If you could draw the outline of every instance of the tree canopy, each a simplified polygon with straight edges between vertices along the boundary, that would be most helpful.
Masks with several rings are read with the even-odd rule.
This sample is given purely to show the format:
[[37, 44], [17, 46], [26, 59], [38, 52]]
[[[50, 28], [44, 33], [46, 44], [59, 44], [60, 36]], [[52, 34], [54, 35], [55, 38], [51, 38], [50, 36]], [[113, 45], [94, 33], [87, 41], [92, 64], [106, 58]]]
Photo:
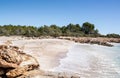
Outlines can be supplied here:
[[[15, 35], [22, 36], [32, 37], [47, 36], [51, 36], [55, 37], [62, 36], [70, 36], [79, 37], [88, 36], [95, 37], [104, 36], [100, 34], [99, 35], [99, 31], [97, 28], [96, 30], [94, 24], [87, 22], [83, 23], [81, 27], [79, 24], [73, 24], [71, 23], [65, 26], [58, 26], [54, 24], [49, 26], [46, 25], [38, 27], [32, 26], [27, 26], [23, 25], [25, 26], [19, 25], [13, 25], [9, 24], [11, 25], [6, 25], [0, 26], [0, 36], [11, 36]], [[108, 34], [105, 36], [103, 37], [111, 37], [120, 38], [120, 35], [118, 34]]]
[[95, 27], [93, 26], [95, 25], [88, 22], [85, 22], [84, 24], [83, 22], [82, 29], [85, 34], [90, 34], [94, 33], [95, 30], [94, 29]]

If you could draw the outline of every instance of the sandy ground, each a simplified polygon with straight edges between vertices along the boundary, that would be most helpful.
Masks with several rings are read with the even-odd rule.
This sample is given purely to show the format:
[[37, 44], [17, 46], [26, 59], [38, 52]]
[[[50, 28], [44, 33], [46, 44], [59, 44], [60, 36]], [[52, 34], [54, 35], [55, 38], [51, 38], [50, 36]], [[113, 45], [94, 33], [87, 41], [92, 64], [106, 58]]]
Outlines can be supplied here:
[[47, 71], [51, 70], [55, 67], [59, 65], [60, 61], [60, 59], [65, 58], [66, 54], [68, 50], [74, 43], [74, 42], [66, 40], [54, 39], [39, 39], [25, 38], [24, 36], [24, 38], [16, 36], [7, 37], [3, 36], [1, 37], [0, 38], [0, 44], [14, 45], [20, 47], [20, 49], [24, 51], [24, 52], [33, 56], [37, 59], [40, 65], [40, 69]]

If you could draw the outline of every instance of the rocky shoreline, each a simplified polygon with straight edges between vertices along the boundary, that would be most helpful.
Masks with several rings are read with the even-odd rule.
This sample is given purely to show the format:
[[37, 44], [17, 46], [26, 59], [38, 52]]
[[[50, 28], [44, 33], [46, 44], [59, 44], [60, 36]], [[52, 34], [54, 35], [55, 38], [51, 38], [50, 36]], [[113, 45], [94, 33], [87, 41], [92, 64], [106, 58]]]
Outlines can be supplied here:
[[[49, 65], [48, 66], [48, 67], [45, 65], [49, 64], [50, 64], [51, 67], [54, 67], [56, 64], [52, 66], [51, 64], [51, 60], [52, 61], [56, 62], [58, 60], [53, 60], [56, 59], [61, 56], [57, 56], [60, 54], [66, 53], [63, 51], [67, 51], [67, 48], [75, 42], [80, 43], [97, 44], [101, 45], [106, 46], [112, 47], [113, 45], [110, 43], [120, 43], [120, 39], [118, 38], [103, 38], [97, 37], [99, 38], [83, 37], [78, 37], [80, 38], [74, 37], [59, 37], [59, 39], [54, 39], [48, 38], [50, 39], [44, 39], [34, 38], [34, 39], [27, 37], [27, 40], [26, 38], [16, 37], [1, 37], [0, 40], [1, 40], [0, 51], [0, 78], [80, 78], [80, 75], [75, 73], [63, 72], [55, 72], [43, 70], [41, 70], [46, 68], [46, 69], [50, 68]], [[23, 50], [21, 47], [22, 45], [24, 48]], [[37, 56], [43, 58], [36, 58]], [[38, 55], [39, 53], [40, 55], [40, 56]], [[46, 49], [47, 48], [49, 49]], [[56, 58], [53, 58], [54, 57]]]
[[[54, 72], [54, 71], [46, 71], [41, 69], [42, 63], [38, 63], [40, 59], [36, 59], [36, 57], [33, 55], [32, 54], [29, 54], [30, 50], [27, 50], [28, 52], [26, 52], [24, 50], [22, 50], [22, 48], [20, 48], [20, 46], [18, 47], [18, 45], [20, 45], [19, 43], [17, 43], [18, 45], [15, 45], [13, 40], [13, 42], [11, 41], [10, 40], [6, 41], [6, 39], [5, 38], [3, 42], [5, 43], [3, 43], [0, 45], [0, 78], [80, 78], [80, 75], [76, 73], [70, 73], [70, 72]], [[55, 43], [56, 45], [55, 47], [53, 46], [53, 48], [55, 48], [55, 51], [57, 47], [58, 49], [60, 48], [60, 46], [59, 45], [63, 44], [65, 41], [64, 41], [63, 40], [61, 41], [61, 40], [58, 40], [58, 41], [57, 40], [46, 40], [45, 41], [44, 40], [42, 41], [41, 46], [43, 46], [43, 45], [50, 45], [51, 46], [51, 44]], [[67, 47], [64, 47], [64, 46], [68, 46], [69, 42], [68, 40], [66, 40], [66, 44], [65, 43], [63, 47], [61, 47], [61, 49], [64, 49], [66, 51], [65, 48], [67, 48]], [[31, 42], [29, 42], [29, 46]], [[60, 42], [56, 44], [56, 42]], [[40, 52], [40, 49], [39, 49], [39, 52]], [[43, 52], [45, 53], [43, 49]], [[47, 63], [43, 64], [44, 65]], [[20, 42], [17, 40], [18, 42]], [[59, 46], [59, 48], [57, 46]], [[60, 53], [58, 52], [58, 54]], [[68, 44], [67, 41], [68, 41]], [[51, 50], [54, 51], [54, 50]], [[59, 50], [62, 51], [62, 50]], [[57, 41], [55, 42], [55, 41]], [[63, 42], [61, 43], [61, 42]], [[70, 43], [72, 43], [70, 42]], [[43, 43], [45, 43], [43, 44]], [[47, 51], [45, 50], [45, 51]], [[49, 56], [51, 56], [49, 55]], [[3, 39], [2, 39], [3, 40]], [[2, 41], [1, 42], [2, 42]], [[4, 41], [5, 41], [5, 42]], [[45, 42], [46, 42], [46, 43]], [[22, 45], [22, 44], [21, 44]], [[34, 45], [35, 46], [35, 45]], [[56, 48], [55, 48], [56, 47]], [[64, 48], [63, 47], [64, 47]], [[29, 49], [30, 49], [30, 48]], [[37, 53], [37, 52], [36, 52]], [[43, 56], [43, 55], [42, 55]], [[53, 56], [52, 56], [53, 57]], [[34, 58], [35, 57], [35, 58]], [[44, 60], [45, 61], [45, 60]], [[41, 66], [40, 66], [41, 65]]]
[[104, 38], [100, 37], [96, 38], [88, 37], [59, 37], [57, 38], [62, 39], [74, 41], [78, 43], [83, 43], [96, 44], [106, 46], [111, 47], [114, 46], [110, 43], [120, 43], [120, 38]]
[[30, 55], [26, 54], [19, 50], [20, 49], [16, 46], [10, 46], [4, 45], [0, 45], [0, 78], [37, 78], [35, 77], [43, 78], [47, 78], [45, 77], [50, 78], [80, 78], [77, 74], [73, 74], [66, 72], [68, 73], [60, 72], [53, 72], [43, 71], [39, 69], [39, 65], [36, 59]]

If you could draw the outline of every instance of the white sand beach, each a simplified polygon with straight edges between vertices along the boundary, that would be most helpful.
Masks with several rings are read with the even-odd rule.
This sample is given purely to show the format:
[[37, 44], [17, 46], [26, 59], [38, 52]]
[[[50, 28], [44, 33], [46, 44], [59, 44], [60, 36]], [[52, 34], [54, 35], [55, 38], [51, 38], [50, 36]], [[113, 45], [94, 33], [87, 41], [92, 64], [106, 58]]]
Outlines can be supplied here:
[[47, 71], [53, 69], [53, 68], [58, 66], [60, 62], [60, 59], [65, 57], [68, 50], [74, 43], [74, 42], [66, 40], [54, 39], [34, 39], [25, 37], [23, 38], [18, 36], [14, 36], [8, 37], [3, 36], [1, 37], [0, 38], [0, 46], [1, 44], [5, 44], [9, 45], [8, 44], [12, 45], [17, 46], [26, 53], [31, 55], [36, 58], [40, 65], [40, 69], [43, 70]]
[[[18, 46], [20, 49], [21, 50], [28, 54], [29, 54], [35, 57], [39, 63], [40, 65], [40, 69], [44, 71], [61, 72], [74, 73], [79, 75], [80, 77], [81, 78], [119, 78], [120, 76], [120, 69], [119, 58], [120, 58], [119, 51], [120, 53], [119, 45], [116, 44], [114, 47], [110, 47], [98, 45], [90, 44], [79, 44], [81, 43], [76, 44], [75, 42], [67, 40], [55, 39], [43, 39], [35, 38], [21, 37], [15, 36], [7, 37], [3, 36], [1, 37], [0, 38], [0, 44], [4, 44]], [[39, 76], [38, 76], [38, 78], [44, 78]], [[57, 77], [56, 77], [54, 78], [59, 78]], [[70, 78], [69, 76], [68, 78]]]

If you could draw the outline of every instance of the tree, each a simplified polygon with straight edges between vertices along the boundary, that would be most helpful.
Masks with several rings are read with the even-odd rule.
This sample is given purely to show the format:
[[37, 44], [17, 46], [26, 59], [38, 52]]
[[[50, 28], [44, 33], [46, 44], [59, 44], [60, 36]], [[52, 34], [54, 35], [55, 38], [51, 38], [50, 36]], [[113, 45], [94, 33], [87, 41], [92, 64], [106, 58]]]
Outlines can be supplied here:
[[94, 27], [95, 29], [94, 24], [88, 23], [90, 22], [86, 22], [84, 23], [83, 23], [82, 27], [82, 31], [86, 34], [90, 34], [94, 33]]
[[98, 34], [99, 30], [97, 28], [94, 32], [94, 34]]
[[38, 32], [36, 27], [30, 26], [29, 25], [26, 29], [26, 31], [24, 35], [30, 37], [37, 37], [38, 36]]
[[[12, 24], [0, 26], [0, 35], [3, 36], [3, 35], [8, 36], [14, 35], [23, 36], [35, 37], [42, 36], [51, 36], [55, 37], [60, 36], [77, 36], [75, 37], [84, 36], [94, 36], [92, 37], [100, 36], [100, 33], [99, 35], [97, 28], [95, 31], [94, 28], [94, 24], [88, 23], [90, 22], [87, 22], [83, 23], [82, 27], [81, 28], [79, 24], [73, 24], [71, 23], [65, 26], [59, 27], [61, 26], [53, 25], [48, 26], [46, 25], [42, 26], [38, 28], [37, 28], [34, 26], [27, 26], [23, 25], [25, 26], [19, 25], [10, 25]], [[115, 36], [114, 34], [111, 36], [116, 37], [117, 35]], [[110, 36], [112, 35], [107, 35]]]
[[51, 32], [51, 36], [57, 37], [63, 34], [62, 33], [62, 32], [59, 26], [53, 25], [50, 26]]
[[106, 36], [110, 38], [120, 38], [120, 35], [118, 34], [113, 33], [111, 34], [107, 34]]
[[38, 30], [40, 34], [40, 35], [45, 36], [49, 36], [51, 33], [51, 28], [50, 30], [49, 26], [45, 25], [40, 27], [39, 26]]

